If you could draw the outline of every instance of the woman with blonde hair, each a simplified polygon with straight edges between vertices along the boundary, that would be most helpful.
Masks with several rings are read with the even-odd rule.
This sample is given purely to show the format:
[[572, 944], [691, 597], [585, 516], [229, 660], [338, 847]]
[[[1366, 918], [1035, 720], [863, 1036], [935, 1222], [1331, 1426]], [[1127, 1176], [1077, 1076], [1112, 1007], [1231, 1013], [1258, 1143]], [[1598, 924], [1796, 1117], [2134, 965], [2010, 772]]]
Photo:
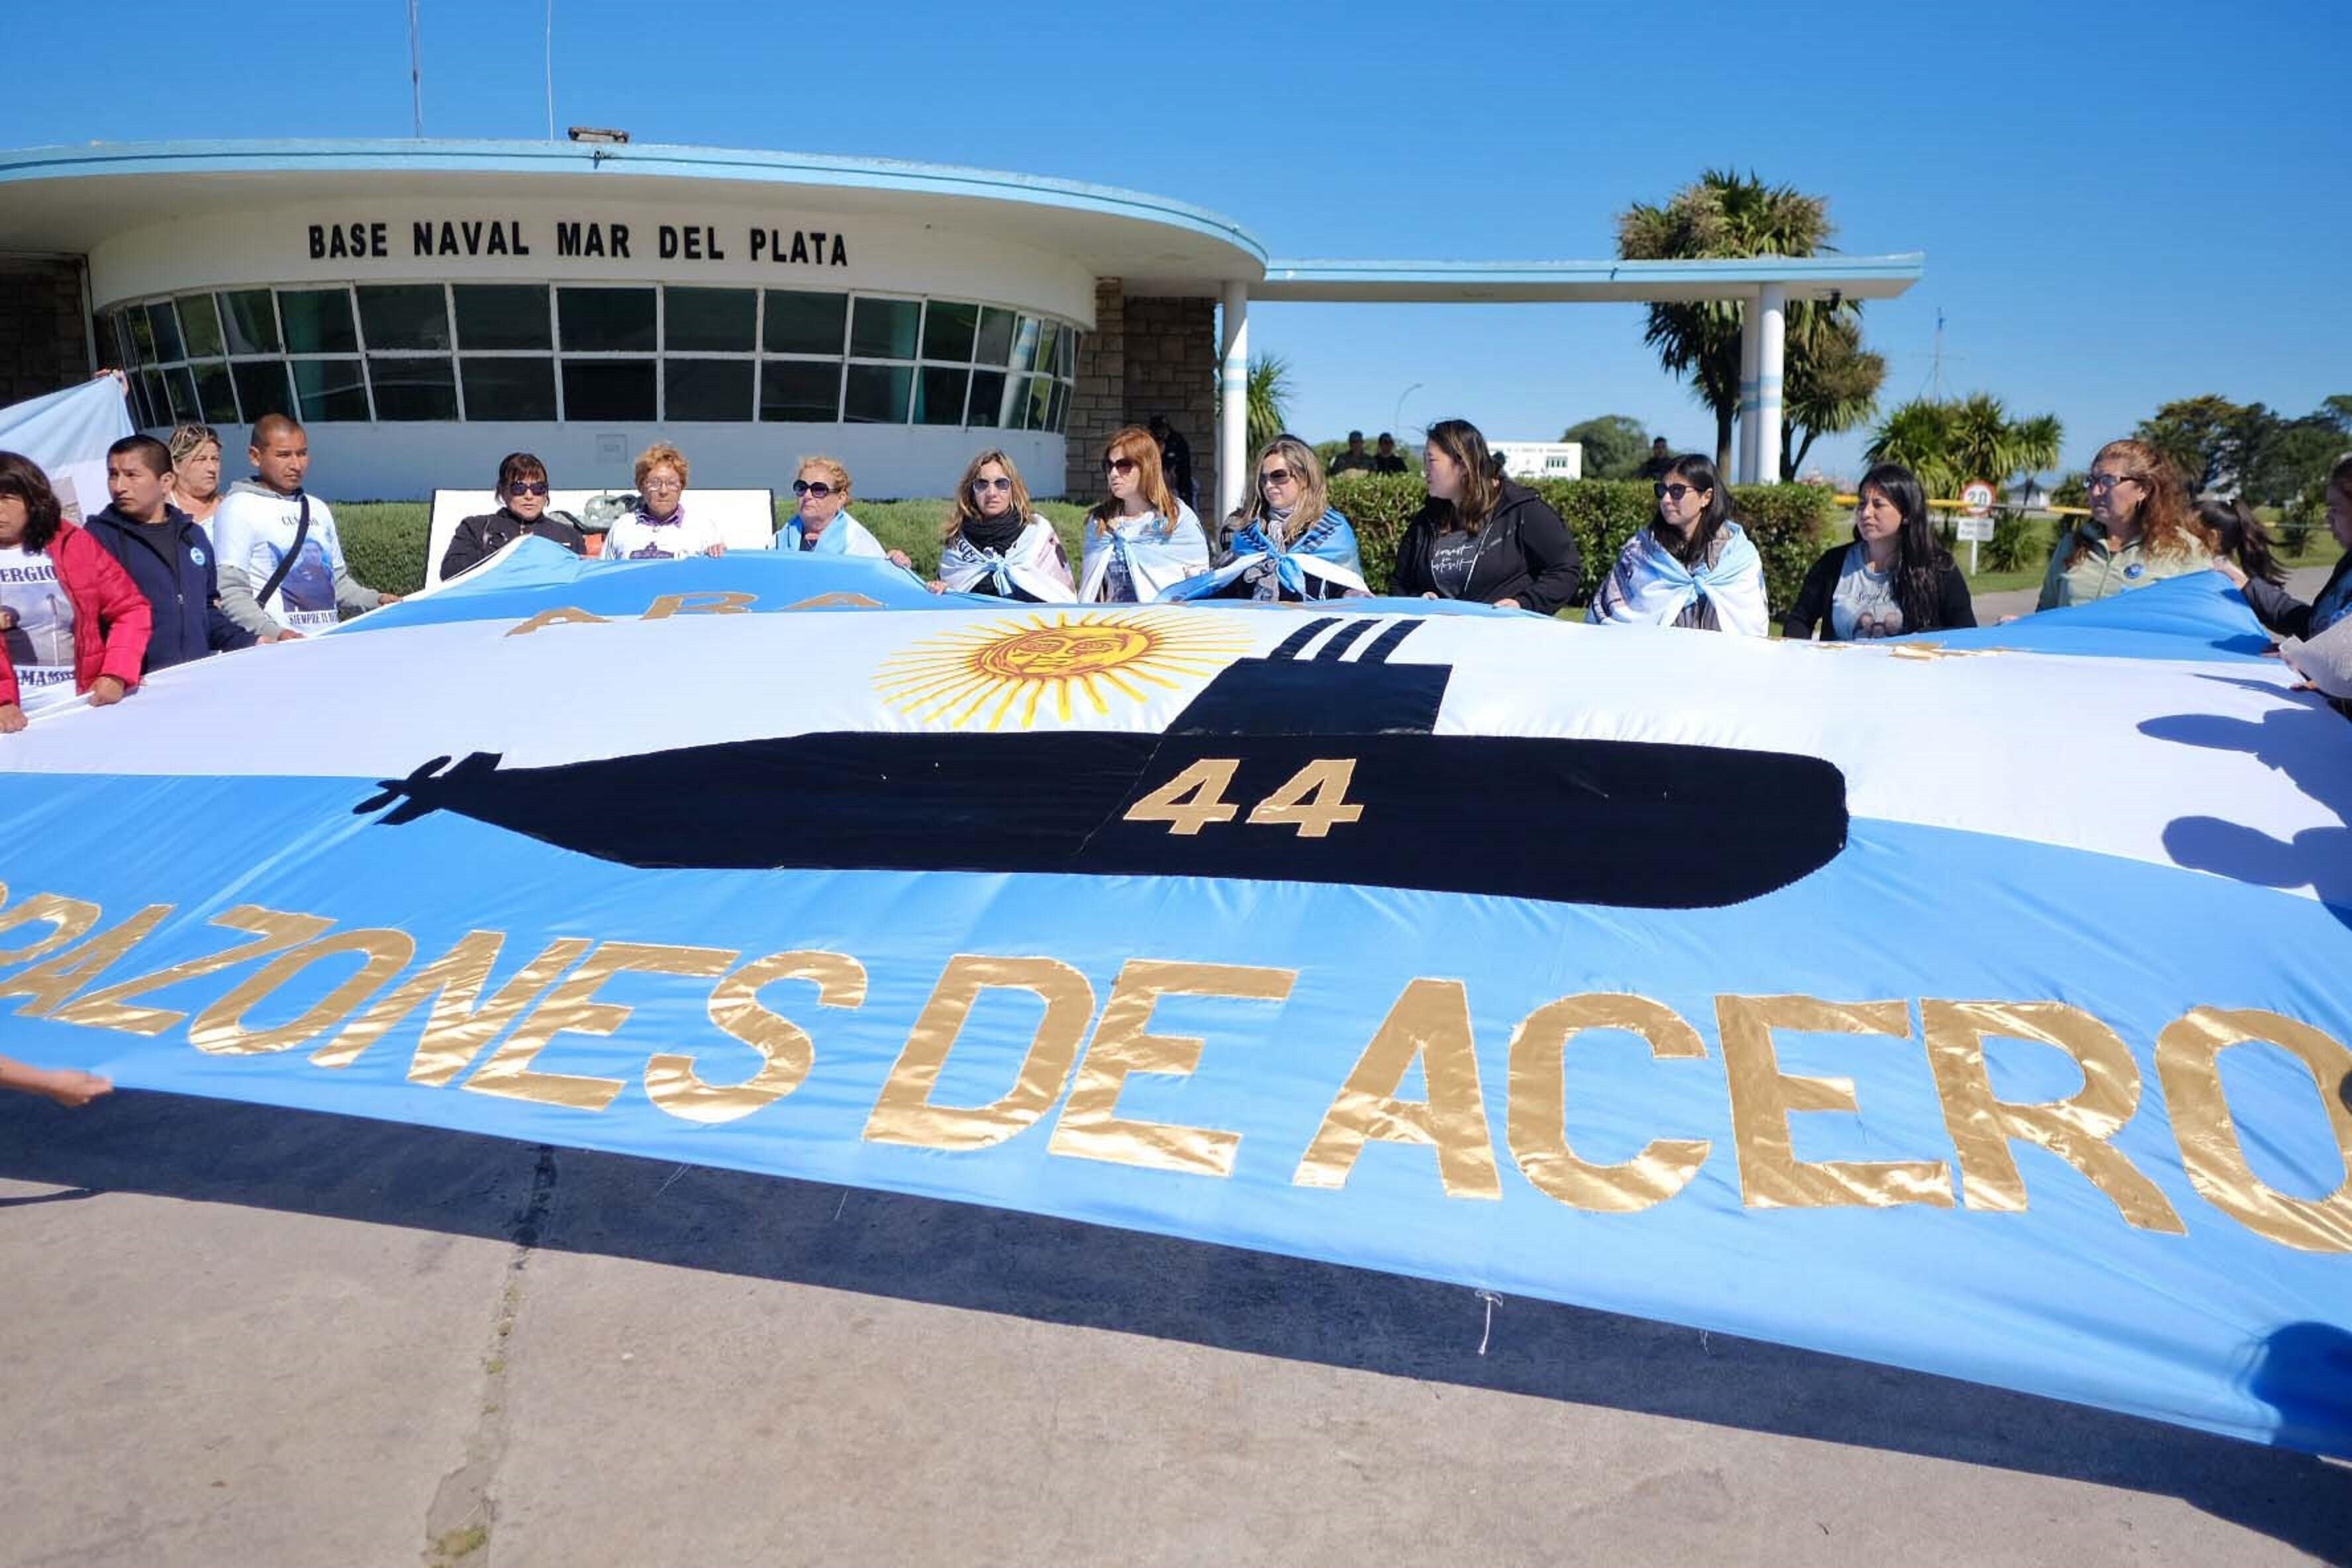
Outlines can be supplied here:
[[221, 441], [217, 432], [206, 424], [184, 424], [175, 428], [167, 441], [173, 470], [172, 500], [209, 535], [209, 521], [220, 504]]
[[2096, 454], [2088, 478], [2090, 517], [2059, 537], [2046, 570], [2036, 609], [2045, 610], [2088, 603], [2211, 566], [2216, 544], [2190, 506], [2182, 479], [2173, 463], [2157, 449], [2135, 439], [2111, 440]]
[[1032, 603], [1071, 603], [1076, 595], [1067, 553], [1052, 524], [1034, 511], [1030, 495], [1011, 457], [1001, 449], [989, 449], [973, 458], [958, 488], [944, 534], [939, 580], [931, 584], [935, 592], [955, 591]]
[[1160, 446], [1148, 428], [1129, 425], [1108, 441], [1102, 461], [1109, 495], [1090, 511], [1085, 529], [1079, 602], [1150, 602], [1187, 578], [1203, 574], [1210, 568], [1209, 543], [1193, 509], [1172, 496], [1161, 467]]
[[776, 533], [775, 547], [782, 552], [887, 559], [905, 569], [911, 564], [902, 552], [886, 550], [866, 527], [845, 510], [851, 495], [851, 478], [845, 465], [829, 456], [814, 455], [800, 458], [793, 488], [797, 510]]
[[635, 481], [641, 499], [636, 511], [617, 521], [604, 538], [604, 559], [647, 560], [674, 559], [700, 554], [717, 556], [726, 552], [722, 531], [714, 520], [689, 516], [684, 497], [691, 468], [680, 449], [666, 442], [656, 442], [638, 456], [634, 468]]
[[1170, 598], [1224, 597], [1291, 602], [1368, 595], [1356, 537], [1348, 519], [1328, 505], [1325, 470], [1313, 450], [1293, 435], [1281, 434], [1266, 444], [1256, 456], [1252, 495], [1228, 522], [1228, 541], [1216, 569], [1206, 576], [1191, 579], [1171, 592]]

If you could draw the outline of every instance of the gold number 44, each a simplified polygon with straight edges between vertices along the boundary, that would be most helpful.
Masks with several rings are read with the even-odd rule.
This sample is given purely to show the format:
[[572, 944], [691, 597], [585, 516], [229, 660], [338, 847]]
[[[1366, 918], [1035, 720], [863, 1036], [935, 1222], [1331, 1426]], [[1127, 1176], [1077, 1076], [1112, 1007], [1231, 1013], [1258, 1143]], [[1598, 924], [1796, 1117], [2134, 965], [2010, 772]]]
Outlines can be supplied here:
[[[1293, 826], [1302, 837], [1327, 837], [1334, 825], [1360, 821], [1364, 811], [1360, 804], [1345, 799], [1356, 759], [1319, 759], [1307, 764], [1280, 787], [1252, 808], [1246, 820], [1252, 824]], [[1194, 836], [1209, 824], [1233, 821], [1240, 808], [1223, 797], [1239, 765], [1238, 759], [1202, 759], [1139, 801], [1125, 813], [1125, 821], [1165, 822], [1173, 835]]]

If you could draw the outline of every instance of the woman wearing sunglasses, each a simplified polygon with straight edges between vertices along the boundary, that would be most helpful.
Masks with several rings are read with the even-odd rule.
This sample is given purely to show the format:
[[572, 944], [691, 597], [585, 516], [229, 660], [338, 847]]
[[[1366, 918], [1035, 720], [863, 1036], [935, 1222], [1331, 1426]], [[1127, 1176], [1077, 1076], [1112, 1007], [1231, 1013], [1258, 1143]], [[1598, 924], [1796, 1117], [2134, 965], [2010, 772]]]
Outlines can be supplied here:
[[2191, 508], [2179, 472], [2164, 454], [2138, 441], [2126, 439], [2108, 442], [2095, 456], [2088, 479], [2090, 517], [2059, 537], [2047, 568], [2035, 609], [2046, 610], [2093, 602], [2171, 577], [2210, 568], [2216, 546]]
[[512, 452], [501, 460], [494, 495], [499, 505], [497, 511], [464, 519], [458, 525], [444, 555], [440, 575], [445, 580], [462, 574], [526, 534], [548, 540], [576, 554], [586, 553], [587, 544], [582, 530], [569, 521], [548, 512], [550, 483], [546, 468], [539, 458], [527, 452]]
[[870, 532], [845, 510], [851, 494], [851, 476], [840, 461], [822, 455], [801, 458], [793, 488], [797, 510], [776, 534], [776, 549], [789, 552], [887, 559], [905, 569], [911, 562], [901, 551], [887, 551]]
[[1967, 581], [1935, 537], [1924, 486], [1906, 467], [1883, 462], [1867, 471], [1858, 485], [1853, 541], [1832, 548], [1809, 571], [1796, 602], [1782, 620], [1782, 636], [1789, 639], [1830, 641], [1869, 640], [1977, 625]]
[[1254, 494], [1228, 523], [1228, 536], [1220, 564], [1209, 574], [1182, 583], [1167, 595], [1172, 599], [1216, 597], [1294, 602], [1367, 595], [1356, 536], [1346, 517], [1328, 506], [1326, 473], [1313, 450], [1286, 433], [1269, 442], [1256, 457]]
[[1658, 500], [1655, 519], [1629, 540], [1591, 602], [1586, 619], [1594, 624], [1670, 626], [1764, 637], [1769, 629], [1760, 555], [1739, 524], [1730, 517], [1727, 491], [1722, 487], [1712, 461], [1700, 455], [1679, 456], [1654, 489]]
[[650, 560], [682, 558], [697, 554], [721, 555], [726, 552], [722, 532], [715, 520], [689, 515], [684, 498], [690, 472], [686, 458], [674, 445], [656, 442], [637, 458], [633, 473], [641, 500], [635, 513], [617, 520], [605, 538], [603, 552], [605, 559]]
[[929, 584], [935, 592], [953, 591], [1032, 603], [1071, 603], [1076, 595], [1066, 552], [1051, 523], [1033, 511], [1031, 498], [1011, 457], [999, 449], [982, 452], [969, 466], [958, 489], [943, 541], [940, 580]]
[[1431, 426], [1425, 433], [1423, 462], [1428, 500], [1408, 524], [1397, 545], [1391, 591], [1397, 595], [1467, 600], [1549, 616], [1574, 598], [1581, 580], [1581, 559], [1576, 542], [1557, 512], [1528, 487], [1496, 477], [1484, 435], [1466, 421], [1448, 419]]
[[1208, 542], [1193, 509], [1173, 497], [1162, 471], [1159, 444], [1147, 428], [1131, 425], [1116, 433], [1107, 444], [1102, 465], [1110, 494], [1091, 510], [1085, 527], [1079, 602], [1150, 602], [1161, 596], [1181, 581], [1206, 572], [1210, 565]]

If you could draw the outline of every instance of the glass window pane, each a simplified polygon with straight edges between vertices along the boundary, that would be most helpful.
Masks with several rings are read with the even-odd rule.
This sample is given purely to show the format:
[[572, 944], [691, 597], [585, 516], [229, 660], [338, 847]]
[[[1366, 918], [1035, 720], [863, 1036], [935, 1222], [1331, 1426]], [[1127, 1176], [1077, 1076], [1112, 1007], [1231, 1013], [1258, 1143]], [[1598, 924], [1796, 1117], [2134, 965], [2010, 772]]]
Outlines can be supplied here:
[[174, 423], [170, 415], [168, 396], [161, 373], [150, 370], [142, 373], [131, 382], [139, 395], [132, 400], [142, 428], [167, 426]]
[[916, 387], [915, 424], [956, 425], [961, 424], [967, 382], [971, 374], [968, 370], [929, 367], [920, 370]]
[[1066, 378], [1075, 378], [1080, 333], [1076, 327], [1066, 327], [1060, 335], [1061, 354], [1057, 372]]
[[483, 358], [467, 356], [461, 360], [467, 421], [471, 422], [554, 421], [557, 416], [552, 360], [541, 358]]
[[1049, 377], [1037, 376], [1027, 378], [1025, 388], [1026, 405], [1020, 421], [1020, 427], [1030, 430], [1045, 430], [1048, 426], [1053, 383]]
[[199, 362], [193, 367], [204, 419], [212, 423], [238, 423], [239, 416], [234, 386], [227, 365], [220, 361]]
[[838, 421], [842, 368], [839, 361], [821, 362], [769, 360], [761, 366], [760, 414], [761, 420], [831, 424]]
[[916, 358], [920, 301], [859, 297], [855, 302], [850, 350], [852, 356], [908, 360]]
[[[278, 353], [281, 346], [271, 291], [264, 289], [227, 292], [220, 295], [231, 354]], [[288, 412], [284, 409], [269, 409], [275, 412]]]
[[160, 361], [176, 361], [185, 358], [185, 350], [180, 334], [176, 313], [171, 301], [167, 300], [150, 303], [145, 309], [151, 321], [156, 358]]
[[1047, 428], [1055, 433], [1061, 433], [1065, 429], [1070, 389], [1067, 384], [1055, 382], [1053, 387], [1052, 400]]
[[970, 361], [976, 332], [979, 306], [933, 300], [926, 308], [922, 358], [962, 363]]
[[997, 426], [1001, 422], [1007, 377], [1001, 372], [974, 371], [972, 377], [971, 398], [966, 423], [977, 426]]
[[176, 304], [187, 354], [192, 358], [218, 358], [225, 353], [217, 312], [212, 297], [208, 293], [178, 298]]
[[[622, 352], [652, 351], [656, 346], [656, 292], [651, 287], [607, 289], [560, 287], [557, 291], [561, 344], [566, 353], [581, 352]], [[649, 373], [644, 384], [650, 403], [651, 382]], [[650, 405], [643, 417], [654, 417]], [[567, 379], [567, 411], [570, 406]]]
[[1034, 317], [1021, 317], [1012, 349], [1011, 366], [1015, 371], [1026, 371], [1034, 364], [1036, 341], [1040, 324]]
[[654, 361], [649, 359], [565, 361], [562, 367], [564, 417], [570, 421], [651, 421], [656, 417]]
[[913, 374], [910, 366], [852, 365], [847, 368], [843, 420], [852, 423], [903, 423], [907, 421]]
[[202, 422], [194, 375], [184, 365], [164, 371], [164, 376], [173, 424]]
[[251, 424], [268, 413], [294, 415], [294, 404], [289, 379], [282, 360], [230, 362], [244, 423]]
[[769, 290], [764, 295], [763, 348], [768, 353], [842, 353], [848, 298], [844, 294]]
[[668, 358], [664, 361], [666, 421], [747, 421], [753, 417], [753, 365], [751, 361]]
[[135, 347], [128, 329], [125, 312], [117, 310], [100, 317], [100, 356], [117, 367], [128, 369], [136, 366]]
[[361, 321], [369, 350], [449, 350], [452, 344], [447, 309], [441, 286], [429, 285], [359, 286], [356, 290]]
[[152, 319], [143, 308], [134, 307], [126, 311], [126, 320], [129, 326], [137, 363], [151, 364], [156, 360], [154, 338]]
[[345, 353], [356, 351], [358, 344], [348, 289], [337, 288], [329, 289], [278, 290], [278, 305], [290, 353]]
[[1033, 367], [1043, 372], [1052, 372], [1058, 362], [1058, 338], [1060, 330], [1058, 324], [1051, 321], [1040, 321], [1037, 325], [1037, 334], [1032, 360]]
[[552, 348], [549, 310], [550, 291], [544, 285], [457, 285], [453, 289], [457, 331], [461, 347], [470, 350], [547, 350]]
[[305, 421], [366, 421], [369, 417], [369, 405], [360, 361], [356, 357], [295, 361], [292, 368], [302, 408], [299, 417]]
[[[691, 351], [750, 353], [754, 347], [758, 298], [753, 290], [675, 287], [665, 290], [665, 346], [668, 352]], [[748, 374], [744, 413], [731, 417], [749, 417]]]
[[375, 417], [379, 420], [418, 421], [453, 421], [458, 418], [454, 366], [446, 357], [421, 358], [370, 355], [368, 368], [374, 396]]
[[1013, 341], [1015, 317], [1013, 312], [994, 308], [985, 308], [982, 310], [975, 357], [976, 363], [1000, 367], [1007, 364]]

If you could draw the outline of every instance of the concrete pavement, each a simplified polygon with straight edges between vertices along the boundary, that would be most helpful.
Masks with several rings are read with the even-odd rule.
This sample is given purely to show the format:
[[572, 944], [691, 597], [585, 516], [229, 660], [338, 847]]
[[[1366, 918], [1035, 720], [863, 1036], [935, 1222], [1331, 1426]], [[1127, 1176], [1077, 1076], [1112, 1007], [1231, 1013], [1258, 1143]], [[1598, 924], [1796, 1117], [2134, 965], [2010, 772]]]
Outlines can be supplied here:
[[955, 1562], [1759, 1563], [2256, 1564], [2352, 1561], [2352, 1470], [2308, 1458], [1916, 1374], [1533, 1301], [1499, 1302], [1485, 1355], [1486, 1303], [1455, 1288], [934, 1202], [259, 1108], [126, 1093], [75, 1114], [11, 1096], [0, 1103], [0, 1444], [9, 1484], [0, 1564], [509, 1564]]

